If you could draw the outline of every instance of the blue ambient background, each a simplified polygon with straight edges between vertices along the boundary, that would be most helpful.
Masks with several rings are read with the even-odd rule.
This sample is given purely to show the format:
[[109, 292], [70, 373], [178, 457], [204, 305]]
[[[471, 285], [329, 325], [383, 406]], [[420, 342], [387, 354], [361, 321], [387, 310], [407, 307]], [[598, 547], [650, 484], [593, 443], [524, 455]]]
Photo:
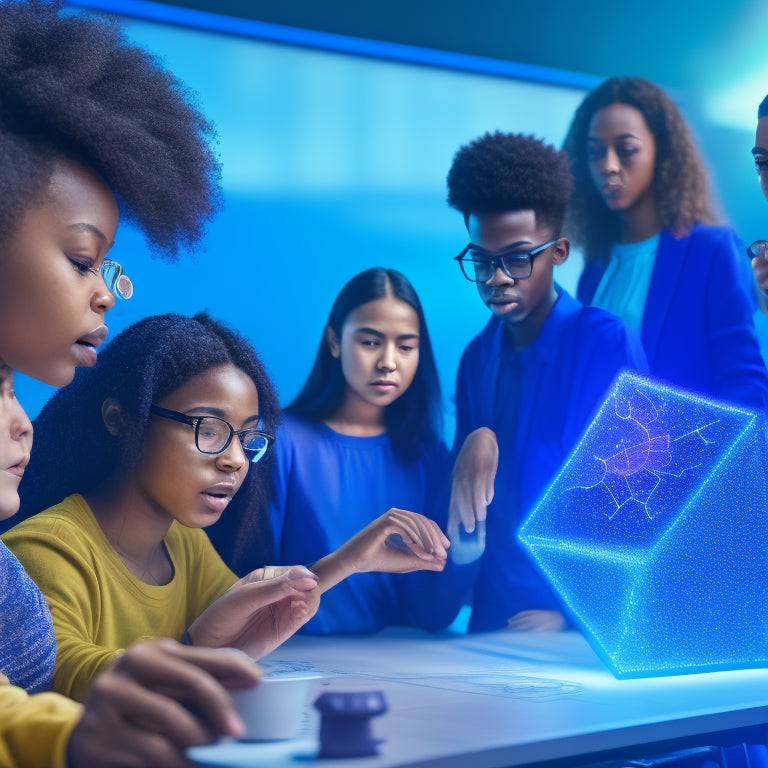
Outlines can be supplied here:
[[[127, 17], [122, 19], [129, 38], [157, 54], [199, 97], [200, 108], [217, 125], [226, 207], [209, 228], [204, 250], [173, 265], [150, 259], [142, 236], [123, 224], [111, 256], [122, 264], [135, 283], [134, 299], [119, 302], [108, 316], [111, 337], [145, 315], [171, 311], [190, 313], [206, 309], [250, 337], [276, 381], [284, 404], [296, 394], [311, 365], [332, 300], [345, 281], [366, 267], [383, 266], [400, 269], [414, 283], [424, 305], [443, 386], [448, 440], [453, 434], [452, 392], [460, 353], [489, 316], [474, 289], [451, 260], [467, 241], [461, 215], [446, 206], [445, 177], [457, 147], [490, 130], [529, 132], [560, 147], [575, 107], [599, 78], [398, 46], [377, 45], [329, 35], [307, 37], [310, 47], [266, 40], [275, 30], [282, 37], [287, 29], [236, 21], [237, 35]], [[723, 128], [698, 117], [699, 107], [678, 100], [702, 140], [705, 155], [716, 149], [724, 162], [715, 171], [716, 182], [735, 197], [730, 218], [748, 241], [768, 234], [758, 231], [760, 194], [749, 157], [754, 129]], [[33, 418], [53, 389], [20, 376], [16, 390]], [[581, 263], [577, 252], [555, 274], [564, 287], [574, 290]], [[152, 9], [152, 2], [91, 2], [101, 7]], [[223, 18], [189, 11], [182, 21], [203, 24]], [[328, 50], [339, 42], [349, 50], [374, 52], [374, 56]], [[763, 94], [754, 93], [755, 109]]]

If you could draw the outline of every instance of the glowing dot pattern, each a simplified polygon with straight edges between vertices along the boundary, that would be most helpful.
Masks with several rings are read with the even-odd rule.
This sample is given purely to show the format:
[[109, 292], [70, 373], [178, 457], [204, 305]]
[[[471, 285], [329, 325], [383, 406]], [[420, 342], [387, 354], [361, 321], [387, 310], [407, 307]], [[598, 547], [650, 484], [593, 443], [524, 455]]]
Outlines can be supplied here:
[[637, 677], [768, 666], [768, 483], [765, 424], [761, 414], [710, 400], [624, 372], [616, 380], [596, 416], [518, 532], [519, 541], [557, 592], [586, 637], [616, 677]]

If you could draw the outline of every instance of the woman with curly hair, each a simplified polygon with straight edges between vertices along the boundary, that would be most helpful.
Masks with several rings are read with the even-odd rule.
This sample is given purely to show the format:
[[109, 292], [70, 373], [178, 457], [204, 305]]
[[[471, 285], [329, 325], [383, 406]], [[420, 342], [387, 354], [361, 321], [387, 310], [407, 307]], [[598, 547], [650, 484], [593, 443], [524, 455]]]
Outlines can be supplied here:
[[106, 258], [115, 238], [119, 217], [137, 225], [145, 234], [152, 252], [167, 260], [177, 260], [180, 248], [189, 249], [199, 243], [206, 223], [221, 206], [220, 165], [210, 146], [215, 130], [198, 111], [188, 90], [146, 51], [130, 45], [116, 26], [87, 16], [57, 14], [59, 3], [11, 0], [0, 4], [0, 268], [0, 356], [10, 367], [57, 386], [69, 383], [76, 365], [94, 364], [94, 349], [107, 335], [102, 316], [115, 302], [109, 287], [126, 298], [132, 289], [120, 266]]
[[[0, 388], [0, 520], [13, 515], [19, 507], [18, 484], [29, 459], [32, 430], [13, 392], [13, 368], [57, 386], [71, 382], [76, 366], [95, 363], [94, 348], [106, 338], [105, 312], [115, 304], [115, 293], [128, 298], [133, 288], [120, 266], [106, 257], [114, 241], [120, 215], [142, 228], [155, 252], [173, 261], [180, 247], [192, 248], [220, 203], [219, 165], [209, 146], [214, 130], [196, 108], [191, 93], [148, 53], [129, 44], [116, 26], [90, 16], [61, 13], [61, 2], [6, 0], [0, 3]], [[56, 648], [50, 612], [43, 596], [8, 549], [0, 544], [0, 764], [14, 768], [40, 766], [101, 767], [119, 765], [186, 766], [185, 747], [208, 742], [219, 733], [238, 735], [243, 729], [225, 689], [255, 684], [259, 675], [245, 654], [189, 647], [169, 639], [136, 644], [93, 682], [84, 707], [49, 691]]]
[[657, 85], [638, 77], [610, 78], [588, 94], [576, 112], [564, 143], [575, 180], [567, 222], [569, 235], [584, 251], [586, 265], [579, 283], [578, 298], [618, 314], [640, 334], [652, 375], [708, 396], [764, 410], [768, 399], [768, 379], [753, 326], [748, 270], [743, 269], [743, 248], [732, 228], [715, 225], [707, 175], [687, 125], [676, 105]]

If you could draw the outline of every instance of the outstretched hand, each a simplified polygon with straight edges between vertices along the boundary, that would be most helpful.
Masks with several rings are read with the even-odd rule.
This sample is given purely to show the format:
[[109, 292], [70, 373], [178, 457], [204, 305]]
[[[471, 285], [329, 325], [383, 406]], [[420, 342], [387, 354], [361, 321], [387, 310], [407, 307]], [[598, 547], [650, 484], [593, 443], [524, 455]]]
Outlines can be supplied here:
[[233, 707], [226, 689], [248, 688], [258, 681], [261, 671], [245, 654], [233, 650], [188, 647], [167, 638], [131, 645], [114, 665], [95, 679], [86, 697], [82, 718], [71, 733], [68, 746], [68, 764], [73, 768], [115, 768], [119, 766], [185, 768], [193, 764], [184, 755], [188, 747], [208, 743], [220, 735], [241, 736], [245, 727]]
[[212, 647], [232, 647], [241, 649], [253, 658], [258, 659], [270, 652], [292, 635], [316, 613], [320, 595], [317, 576], [303, 566], [270, 566], [255, 570], [239, 580], [193, 622], [188, 631], [194, 644]]
[[320, 590], [324, 592], [351, 574], [372, 571], [396, 573], [404, 573], [419, 570], [441, 571], [445, 566], [449, 541], [434, 521], [417, 513], [393, 508], [380, 516], [352, 537], [334, 552], [316, 563], [313, 569], [320, 579]]
[[468, 533], [474, 530], [476, 521], [485, 521], [487, 507], [492, 502], [494, 494], [494, 481], [498, 466], [499, 451], [495, 433], [487, 427], [481, 427], [470, 433], [465, 439], [454, 466], [447, 532], [451, 540], [458, 538], [460, 522]]

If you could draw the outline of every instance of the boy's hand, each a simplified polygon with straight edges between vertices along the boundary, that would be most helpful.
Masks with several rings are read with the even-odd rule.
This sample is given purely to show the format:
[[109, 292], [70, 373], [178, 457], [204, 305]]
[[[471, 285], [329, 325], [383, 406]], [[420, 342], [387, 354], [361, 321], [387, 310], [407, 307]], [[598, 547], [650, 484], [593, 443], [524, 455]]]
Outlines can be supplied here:
[[320, 590], [324, 592], [353, 573], [376, 571], [380, 572], [403, 573], [419, 570], [441, 571], [445, 566], [450, 542], [434, 521], [418, 513], [392, 508], [352, 537], [334, 552], [316, 563], [312, 568], [320, 580]]
[[317, 612], [320, 595], [317, 576], [303, 566], [269, 566], [254, 571], [239, 580], [195, 620], [189, 628], [189, 635], [195, 645], [214, 647], [232, 647], [241, 649], [253, 658], [258, 659], [270, 652], [291, 636]]
[[492, 502], [494, 494], [494, 482], [498, 464], [498, 446], [495, 433], [487, 427], [481, 427], [470, 433], [463, 444], [454, 466], [448, 523], [448, 535], [453, 541], [458, 535], [460, 522], [468, 533], [474, 530], [476, 520], [486, 520], [486, 507]]
[[119, 766], [185, 768], [193, 764], [184, 755], [188, 747], [208, 743], [220, 735], [241, 736], [245, 727], [234, 709], [226, 689], [247, 688], [257, 683], [262, 671], [244, 654], [230, 649], [222, 650], [188, 647], [167, 638], [136, 644], [128, 648], [114, 665], [95, 679], [86, 697], [82, 718], [71, 733], [68, 746], [70, 768], [110, 768]]
[[559, 611], [543, 610], [525, 610], [518, 613], [508, 620], [509, 627], [514, 630], [521, 631], [546, 632], [555, 632], [563, 630], [565, 626], [565, 620], [563, 615]]

